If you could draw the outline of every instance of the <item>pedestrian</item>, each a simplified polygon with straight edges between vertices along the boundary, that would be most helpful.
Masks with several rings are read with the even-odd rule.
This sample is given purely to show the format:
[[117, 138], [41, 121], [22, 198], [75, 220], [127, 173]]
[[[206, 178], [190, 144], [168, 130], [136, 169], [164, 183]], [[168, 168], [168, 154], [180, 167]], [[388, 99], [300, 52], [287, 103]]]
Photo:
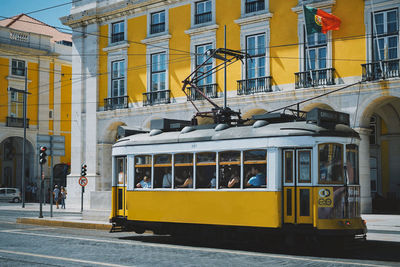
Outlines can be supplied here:
[[55, 189], [53, 191], [54, 200], [56, 204], [56, 208], [59, 209], [60, 192], [60, 188], [59, 190], [58, 185], [55, 185]]
[[66, 190], [62, 185], [61, 187], [60, 193], [61, 203], [61, 208], [64, 209], [65, 209], [65, 201], [67, 194]]

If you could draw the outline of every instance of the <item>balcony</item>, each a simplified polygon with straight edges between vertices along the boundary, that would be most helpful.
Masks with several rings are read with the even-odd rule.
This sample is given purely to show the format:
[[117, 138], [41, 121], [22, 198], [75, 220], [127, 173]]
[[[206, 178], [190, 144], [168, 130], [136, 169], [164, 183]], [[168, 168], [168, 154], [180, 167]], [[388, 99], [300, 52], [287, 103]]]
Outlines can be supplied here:
[[[9, 127], [14, 127], [23, 128], [24, 126], [24, 120], [23, 118], [13, 117], [7, 117], [6, 126]], [[29, 128], [29, 120], [27, 117], [26, 122], [26, 127]]]
[[[209, 98], [216, 98], [218, 97], [217, 90], [217, 84], [209, 84], [205, 85], [198, 85], [198, 88]], [[193, 88], [192, 87], [188, 87], [187, 89], [186, 87], [188, 97], [188, 101], [191, 100], [191, 101], [200, 100], [204, 100], [204, 97]]]
[[116, 97], [106, 98], [104, 100], [104, 110], [110, 110], [123, 109], [128, 108], [128, 100], [129, 102], [128, 96], [118, 96], [120, 97]]
[[245, 9], [246, 13], [250, 13], [260, 11], [265, 9], [265, 5], [264, 0], [259, 0], [261, 1], [249, 1], [245, 3]]
[[200, 24], [204, 23], [209, 22], [212, 20], [212, 12], [208, 12], [206, 13], [196, 14], [195, 17], [195, 24]]
[[124, 40], [124, 32], [121, 32], [117, 33], [113, 33], [111, 37], [111, 43], [114, 43], [119, 42]]
[[334, 73], [335, 69], [333, 68], [326, 68], [324, 69], [312, 70], [308, 71], [295, 73], [295, 87], [296, 89], [301, 88], [306, 88], [327, 85], [333, 85], [335, 84], [334, 79]]
[[166, 104], [170, 103], [170, 90], [160, 90], [162, 91], [158, 91], [143, 93], [143, 106], [155, 105], [160, 104]]
[[400, 59], [394, 59], [392, 60], [380, 61], [366, 64], [362, 64], [362, 80], [365, 81], [371, 81], [390, 78], [399, 78], [400, 76], [400, 71], [399, 67], [400, 63]]
[[164, 23], [152, 24], [150, 28], [150, 33], [152, 34], [161, 33], [159, 32], [164, 32], [165, 30], [165, 23], [163, 22]]
[[271, 92], [272, 90], [271, 82], [272, 78], [271, 76], [266, 76], [264, 77], [255, 78], [244, 80], [238, 80], [237, 83], [238, 85], [237, 90], [237, 94], [240, 95], [248, 95], [258, 93], [267, 92]]

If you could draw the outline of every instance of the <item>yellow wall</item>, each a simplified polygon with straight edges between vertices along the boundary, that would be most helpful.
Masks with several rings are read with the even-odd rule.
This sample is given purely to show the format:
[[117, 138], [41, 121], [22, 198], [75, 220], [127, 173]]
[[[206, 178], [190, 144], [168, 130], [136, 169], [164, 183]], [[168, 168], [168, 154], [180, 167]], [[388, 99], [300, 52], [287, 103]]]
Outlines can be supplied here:
[[1, 114], [0, 118], [0, 122], [5, 123], [6, 119], [8, 115], [8, 80], [6, 79], [6, 75], [7, 77], [9, 73], [9, 60], [6, 58], [0, 58], [0, 114]]
[[297, 0], [291, 0], [289, 1], [270, 1], [270, 11], [273, 15], [270, 21], [270, 39], [271, 37], [270, 46], [270, 54], [271, 58], [265, 60], [270, 60], [271, 67], [270, 67], [273, 84], [281, 84], [294, 83], [294, 73], [299, 71], [299, 49], [298, 42], [299, 42], [297, 30], [298, 19], [298, 15], [290, 9], [297, 5]]
[[99, 27], [99, 35], [102, 37], [99, 37], [99, 66], [98, 70], [99, 74], [98, 79], [99, 83], [98, 84], [99, 88], [98, 95], [98, 103], [99, 107], [103, 107], [104, 105], [104, 99], [108, 97], [108, 86], [109, 88], [108, 82], [107, 63], [107, 53], [103, 51], [103, 48], [107, 47], [108, 43], [108, 38], [104, 38], [109, 35], [108, 34], [108, 25], [104, 25]]
[[170, 40], [170, 48], [182, 50], [182, 52], [174, 50], [170, 50], [170, 54], [169, 58], [170, 62], [169, 67], [169, 81], [171, 92], [171, 97], [180, 97], [184, 96], [182, 89], [182, 81], [190, 74], [191, 70], [190, 65], [191, 67], [190, 54], [183, 51], [190, 51], [190, 36], [184, 33], [184, 31], [190, 28], [190, 5], [186, 5], [180, 7], [169, 9], [169, 30], [172, 37]]
[[130, 98], [130, 102], [141, 102], [143, 99], [142, 93], [146, 92], [147, 85], [146, 84], [147, 79], [146, 74], [147, 67], [146, 66], [146, 46], [140, 42], [145, 38], [147, 33], [146, 28], [147, 21], [146, 16], [140, 16], [142, 17], [133, 18], [128, 21], [127, 25], [128, 29], [127, 36], [128, 40], [133, 41], [129, 43], [128, 53], [127, 72], [127, 93]]
[[28, 62], [28, 77], [27, 77], [31, 82], [28, 81], [28, 89], [29, 93], [31, 93], [27, 98], [27, 118], [29, 118], [29, 125], [38, 125], [38, 115], [39, 93], [38, 95], [39, 90], [39, 86], [38, 82], [39, 74], [38, 65], [39, 64], [35, 63]]
[[211, 224], [242, 226], [267, 227], [280, 227], [280, 214], [281, 196], [279, 192], [214, 192], [206, 191], [200, 192], [187, 191], [189, 192], [151, 191], [127, 191], [127, 209], [135, 211], [128, 214], [128, 220], [152, 221], [186, 223]]
[[61, 121], [60, 126], [61, 124], [61, 129], [60, 129], [62, 133], [65, 137], [65, 156], [60, 158], [61, 162], [66, 163], [71, 162], [71, 105], [72, 83], [72, 70], [71, 66], [65, 65], [61, 65], [61, 71], [64, 75], [61, 78], [61, 100], [60, 98], [61, 106], [61, 115], [60, 117]]

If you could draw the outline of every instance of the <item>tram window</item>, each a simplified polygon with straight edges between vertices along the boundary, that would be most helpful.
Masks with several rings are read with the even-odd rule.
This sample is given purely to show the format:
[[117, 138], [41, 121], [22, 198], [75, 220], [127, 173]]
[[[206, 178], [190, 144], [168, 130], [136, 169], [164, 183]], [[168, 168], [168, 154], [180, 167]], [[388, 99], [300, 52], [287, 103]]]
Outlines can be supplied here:
[[284, 161], [285, 181], [287, 183], [293, 183], [293, 162], [294, 160], [293, 151], [285, 151], [284, 156], [285, 157]]
[[117, 158], [116, 159], [117, 173], [118, 179], [118, 183], [119, 185], [123, 185], [126, 184], [126, 157], [119, 157]]
[[266, 173], [267, 167], [267, 150], [251, 150], [249, 151], [244, 151], [244, 183], [246, 188], [265, 188], [267, 183]]
[[160, 155], [155, 155], [154, 158], [154, 188], [172, 188], [172, 160], [171, 162], [172, 156], [169, 154], [162, 154]]
[[240, 151], [228, 151], [224, 152], [219, 152], [219, 161], [220, 166], [219, 171], [219, 188], [241, 188], [241, 161]]
[[205, 153], [200, 153], [196, 154], [196, 188], [216, 188], [216, 153], [214, 152], [207, 152]]
[[311, 151], [307, 150], [302, 150], [298, 151], [298, 182], [303, 183], [308, 182], [306, 183], [311, 182]]
[[334, 183], [338, 184], [343, 183], [343, 145], [339, 144], [319, 144], [319, 183], [325, 184]]
[[186, 153], [182, 154], [178, 154], [174, 155], [174, 160], [175, 164], [174, 169], [175, 174], [174, 181], [174, 187], [177, 188], [193, 188], [193, 179], [192, 175], [193, 171], [193, 154], [191, 153]]
[[346, 166], [347, 174], [348, 184], [357, 185], [359, 184], [359, 180], [358, 151], [358, 146], [353, 144], [349, 144], [351, 145], [346, 145]]
[[139, 156], [135, 156], [135, 188], [151, 188], [151, 174], [152, 156], [150, 155], [141, 155]]

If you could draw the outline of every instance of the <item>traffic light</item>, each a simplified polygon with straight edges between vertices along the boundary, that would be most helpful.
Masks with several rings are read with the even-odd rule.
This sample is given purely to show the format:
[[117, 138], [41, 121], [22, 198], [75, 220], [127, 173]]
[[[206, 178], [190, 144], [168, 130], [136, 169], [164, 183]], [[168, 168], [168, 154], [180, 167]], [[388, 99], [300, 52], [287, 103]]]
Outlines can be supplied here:
[[86, 164], [82, 164], [81, 169], [81, 176], [86, 177], [87, 173], [87, 165]]
[[46, 163], [47, 161], [46, 156], [47, 158], [46, 149], [47, 151], [47, 147], [43, 146], [41, 146], [39, 152], [39, 163], [42, 165]]

